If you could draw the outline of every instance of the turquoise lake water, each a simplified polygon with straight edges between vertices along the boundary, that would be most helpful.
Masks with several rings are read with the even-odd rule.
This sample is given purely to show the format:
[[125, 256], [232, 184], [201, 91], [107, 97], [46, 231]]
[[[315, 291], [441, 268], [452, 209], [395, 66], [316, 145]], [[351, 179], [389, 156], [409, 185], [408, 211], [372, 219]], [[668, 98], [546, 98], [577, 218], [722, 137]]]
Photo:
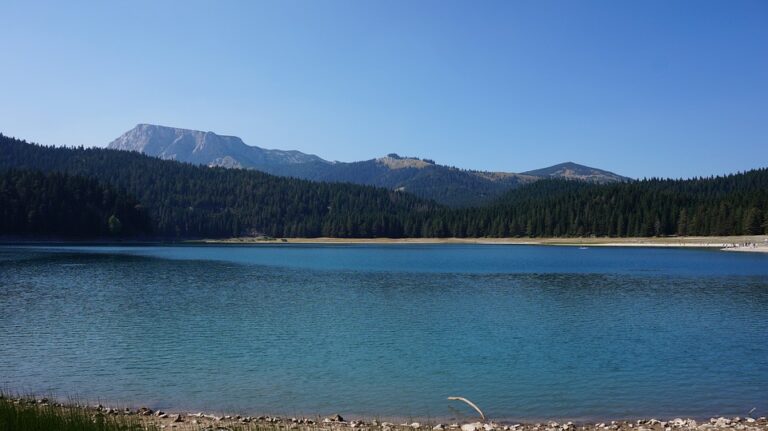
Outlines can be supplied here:
[[494, 419], [529, 420], [741, 415], [755, 408], [753, 416], [768, 415], [768, 255], [692, 249], [632, 248], [595, 248], [482, 245], [271, 245], [256, 246], [0, 247], [0, 386], [7, 391], [48, 394], [152, 408], [297, 415], [340, 413], [345, 416], [443, 418], [472, 416], [465, 406], [445, 400], [449, 396], [467, 396]]

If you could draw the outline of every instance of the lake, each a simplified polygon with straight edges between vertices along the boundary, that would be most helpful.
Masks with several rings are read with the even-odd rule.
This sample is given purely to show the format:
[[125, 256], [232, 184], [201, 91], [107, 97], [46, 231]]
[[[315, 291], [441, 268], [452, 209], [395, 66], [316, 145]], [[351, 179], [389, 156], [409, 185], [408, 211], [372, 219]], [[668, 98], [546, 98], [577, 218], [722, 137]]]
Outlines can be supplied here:
[[463, 404], [445, 400], [449, 396], [465, 396], [479, 405], [490, 418], [516, 420], [617, 418], [732, 415], [768, 415], [768, 255], [693, 249], [641, 248], [592, 248], [504, 245], [279, 245], [243, 246], [0, 246], [0, 386], [6, 391], [76, 397], [85, 400], [180, 410], [303, 415], [340, 413], [345, 416], [447, 418], [473, 415]]

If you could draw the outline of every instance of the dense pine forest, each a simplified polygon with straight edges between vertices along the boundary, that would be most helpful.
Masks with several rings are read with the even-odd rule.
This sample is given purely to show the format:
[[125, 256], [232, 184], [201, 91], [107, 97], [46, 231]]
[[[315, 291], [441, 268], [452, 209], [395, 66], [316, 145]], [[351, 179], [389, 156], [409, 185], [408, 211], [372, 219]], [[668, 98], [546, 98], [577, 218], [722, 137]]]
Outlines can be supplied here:
[[102, 184], [92, 179], [58, 173], [45, 174], [34, 171], [8, 170], [0, 173], [0, 235], [91, 238], [100, 237], [121, 237], [151, 234], [151, 221], [138, 202], [124, 192]]
[[[166, 238], [224, 237], [246, 235], [267, 235], [277, 237], [423, 237], [592, 236], [734, 235], [767, 233], [768, 229], [768, 168], [730, 176], [684, 180], [655, 179], [603, 185], [561, 180], [542, 180], [511, 191], [491, 205], [476, 208], [450, 209], [408, 194], [367, 186], [325, 183], [278, 177], [251, 170], [209, 168], [153, 158], [136, 153], [94, 148], [60, 148], [40, 146], [0, 135], [0, 169], [7, 178], [3, 184], [17, 184], [16, 178], [25, 176], [43, 178], [24, 189], [28, 206], [21, 205], [13, 186], [0, 190], [0, 196], [5, 234], [38, 234], [83, 225], [59, 222], [47, 228], [33, 216], [41, 213], [36, 208], [47, 205], [47, 219], [59, 213], [82, 220], [92, 217], [99, 230], [85, 232], [82, 227], [72, 228], [72, 235], [110, 234], [108, 219], [114, 214], [123, 224], [122, 234], [152, 231], [155, 236]], [[69, 208], [54, 209], [68, 193], [95, 204], [93, 187], [103, 190], [102, 194], [121, 196], [117, 201], [102, 201], [102, 206], [72, 205], [76, 208], [100, 208], [97, 215], [75, 215]], [[46, 180], [69, 184], [70, 192], [47, 193]], [[149, 217], [149, 228], [140, 221], [141, 213]], [[31, 218], [35, 221], [35, 228], [25, 225]], [[79, 190], [91, 187], [90, 195]]]
[[684, 180], [651, 179], [633, 182], [599, 185], [563, 180], [540, 181], [509, 192], [493, 207], [453, 212], [452, 232], [458, 236], [478, 236], [477, 232], [496, 237], [515, 236], [548, 237], [571, 236], [603, 236], [622, 237], [684, 235], [696, 236], [729, 235], [752, 235], [768, 233], [768, 169], [759, 169], [740, 174], [719, 177]]
[[360, 237], [414, 235], [420, 230], [409, 225], [411, 219], [422, 219], [436, 209], [436, 205], [408, 194], [392, 192], [380, 188], [347, 184], [328, 184], [274, 176], [251, 170], [211, 168], [158, 159], [136, 153], [96, 148], [61, 148], [40, 146], [0, 135], [0, 170], [12, 168], [79, 175], [95, 179], [105, 184], [124, 189], [146, 208], [152, 220], [155, 235], [168, 238], [223, 237], [260, 234], [279, 237], [316, 236]]

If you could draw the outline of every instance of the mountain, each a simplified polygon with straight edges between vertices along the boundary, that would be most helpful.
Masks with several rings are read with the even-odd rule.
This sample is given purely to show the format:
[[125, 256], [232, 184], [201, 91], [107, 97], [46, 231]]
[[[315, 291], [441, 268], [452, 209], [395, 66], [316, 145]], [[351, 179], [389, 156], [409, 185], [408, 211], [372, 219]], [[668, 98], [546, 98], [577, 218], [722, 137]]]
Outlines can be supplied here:
[[[408, 194], [369, 186], [311, 181], [280, 177], [253, 170], [201, 166], [160, 159], [137, 153], [99, 148], [44, 147], [0, 135], [0, 235], [36, 234], [93, 235], [106, 230], [115, 235], [113, 215], [127, 228], [124, 218], [149, 216], [152, 234], [167, 238], [224, 237], [264, 234], [276, 237], [517, 237], [551, 237], [685, 235], [754, 235], [768, 233], [768, 169], [759, 169], [734, 175], [686, 180], [647, 180], [602, 184], [560, 179], [542, 179], [509, 191], [491, 205], [469, 208], [447, 208]], [[391, 163], [406, 169], [429, 169], [424, 164], [392, 157]], [[133, 225], [141, 233], [141, 222]]]
[[[359, 237], [396, 237], [421, 235], [426, 217], [439, 206], [411, 195], [374, 187], [351, 184], [322, 183], [270, 175], [256, 170], [234, 169], [201, 166], [162, 159], [134, 152], [95, 148], [44, 147], [0, 135], [0, 173], [7, 170], [44, 172], [91, 179], [134, 197], [152, 220], [152, 233], [161, 238], [184, 238], [250, 236], [264, 234], [276, 237], [304, 236]], [[62, 198], [41, 186], [26, 186], [26, 192], [44, 202], [35, 206], [46, 207], [58, 209]], [[4, 189], [0, 191], [0, 208], [15, 207], [20, 203], [12, 196], [6, 201]], [[0, 234], [24, 233], [17, 228], [0, 226]], [[34, 214], [22, 212], [9, 218], [11, 222], [21, 217], [32, 218]], [[72, 219], [65, 211], [59, 215], [62, 222]], [[110, 202], [99, 194], [88, 199]]]
[[221, 136], [213, 133], [145, 124], [140, 124], [108, 145], [110, 149], [134, 151], [157, 157], [203, 165], [253, 169], [275, 175], [327, 182], [344, 182], [381, 187], [393, 190], [404, 191], [454, 207], [466, 207], [486, 204], [500, 197], [507, 191], [543, 178], [562, 178], [601, 183], [629, 180], [613, 173], [571, 163], [564, 164], [525, 173], [493, 172], [468, 170], [436, 164], [433, 160], [410, 157], [402, 157], [394, 153], [380, 158], [356, 162], [331, 162], [317, 156], [295, 151], [267, 150], [259, 147], [246, 145], [239, 137]]
[[279, 175], [289, 175], [324, 182], [348, 182], [375, 186], [399, 191], [403, 191], [453, 207], [465, 207], [481, 205], [489, 202], [511, 189], [536, 180], [534, 177], [508, 173], [494, 173], [464, 170], [453, 167], [439, 165], [428, 159], [421, 159], [410, 157], [400, 157], [395, 153], [387, 156], [365, 161], [346, 163], [338, 163], [312, 170], [299, 166], [270, 172]]
[[270, 150], [247, 145], [239, 137], [218, 135], [214, 133], [146, 124], [139, 124], [110, 143], [107, 148], [139, 152], [159, 158], [211, 166], [218, 166], [234, 168], [266, 168], [277, 165], [285, 165], [302, 164], [315, 162], [328, 163], [319, 157], [295, 151]]
[[570, 162], [563, 163], [540, 169], [525, 172], [522, 174], [543, 178], [557, 178], [582, 181], [601, 184], [616, 182], [623, 182], [630, 181], [630, 179], [611, 172], [582, 165]]

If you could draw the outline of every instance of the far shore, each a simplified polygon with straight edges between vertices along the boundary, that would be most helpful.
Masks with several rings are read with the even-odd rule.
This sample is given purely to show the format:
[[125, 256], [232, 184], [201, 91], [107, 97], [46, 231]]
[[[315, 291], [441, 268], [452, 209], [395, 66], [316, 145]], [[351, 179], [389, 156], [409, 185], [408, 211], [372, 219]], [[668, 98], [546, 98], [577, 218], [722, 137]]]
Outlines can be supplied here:
[[570, 238], [332, 238], [328, 237], [310, 238], [284, 238], [242, 237], [223, 239], [210, 239], [195, 241], [190, 241], [196, 243], [227, 244], [487, 244], [510, 245], [534, 245], [596, 247], [680, 247], [721, 249], [729, 251], [756, 252], [768, 253], [768, 235], [756, 235], [752, 236], [718, 236], [660, 237], [644, 237], [622, 238], [598, 237]]
[[135, 245], [139, 246], [154, 245], [195, 244], [247, 245], [288, 244], [389, 245], [472, 244], [497, 245], [564, 246], [575, 247], [643, 247], [698, 248], [718, 249], [726, 251], [768, 253], [768, 235], [753, 235], [749, 236], [697, 236], [675, 237], [630, 237], [626, 238], [604, 237], [580, 237], [534, 238], [521, 237], [499, 238], [484, 237], [480, 238], [350, 238], [319, 237], [309, 238], [236, 237], [230, 238], [173, 240], [175, 239], [120, 239], [116, 238], [86, 239], [0, 237], [0, 245], [101, 245]]

